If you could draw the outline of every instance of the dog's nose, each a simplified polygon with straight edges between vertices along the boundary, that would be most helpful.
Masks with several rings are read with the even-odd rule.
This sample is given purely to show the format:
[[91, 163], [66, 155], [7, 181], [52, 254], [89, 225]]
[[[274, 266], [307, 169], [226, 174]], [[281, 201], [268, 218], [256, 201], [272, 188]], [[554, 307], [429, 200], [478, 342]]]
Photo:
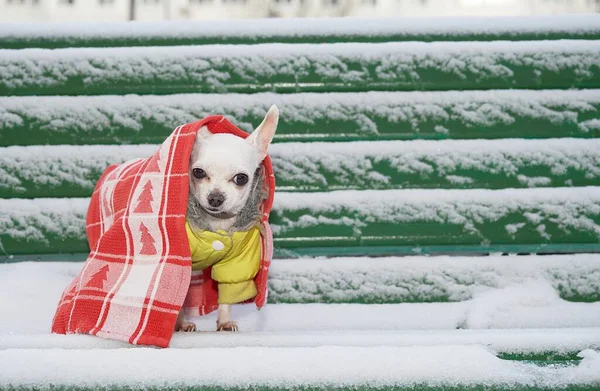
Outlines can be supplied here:
[[215, 208], [221, 206], [224, 202], [225, 198], [222, 193], [219, 193], [215, 192], [210, 194], [209, 193], [208, 200], [209, 205]]

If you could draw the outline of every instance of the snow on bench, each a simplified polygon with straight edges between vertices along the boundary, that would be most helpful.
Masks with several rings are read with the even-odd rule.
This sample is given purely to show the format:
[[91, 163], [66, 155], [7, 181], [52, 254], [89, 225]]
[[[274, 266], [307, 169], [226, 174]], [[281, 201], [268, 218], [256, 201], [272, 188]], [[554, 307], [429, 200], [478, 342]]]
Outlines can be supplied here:
[[190, 21], [107, 23], [46, 23], [42, 25], [15, 23], [6, 23], [0, 26], [0, 48], [14, 48], [41, 47], [45, 48], [82, 47], [192, 45], [221, 43], [238, 44], [273, 42], [308, 43], [333, 42], [435, 41], [508, 40], [595, 39], [600, 38], [599, 15], [568, 15], [557, 16], [551, 15], [524, 17], [495, 17], [395, 18], [319, 18], [243, 20], [227, 20], [200, 27], [198, 23]]
[[[323, 19], [244, 21], [206, 25], [186, 22], [79, 25], [0, 25], [0, 205], [0, 389], [150, 388], [239, 389], [408, 389], [438, 390], [483, 389], [591, 389], [600, 386], [600, 117], [600, 15], [575, 15], [562, 17], [445, 19]], [[278, 104], [283, 114], [272, 151], [278, 186], [271, 221], [277, 245], [269, 282], [269, 305], [257, 312], [251, 305], [234, 307], [241, 334], [214, 334], [215, 314], [196, 319], [199, 333], [174, 335], [172, 349], [141, 348], [83, 335], [50, 335], [49, 328], [58, 297], [79, 269], [89, 250], [85, 235], [85, 217], [93, 184], [106, 165], [149, 154], [176, 126], [213, 114], [224, 114], [247, 132], [255, 127], [270, 104]]]
[[277, 104], [281, 111], [281, 125], [275, 137], [275, 142], [294, 141], [333, 141], [401, 139], [546, 138], [567, 137], [588, 138], [600, 136], [600, 89], [584, 90], [501, 90], [479, 91], [411, 92], [319, 93], [280, 94], [266, 93], [250, 94], [197, 94], [139, 95], [23, 97], [0, 97], [0, 146], [16, 145], [99, 144], [133, 144], [160, 143], [182, 122], [189, 122], [216, 113], [223, 113], [234, 123], [246, 131], [252, 131], [272, 103]]
[[[48, 385], [63, 387], [141, 388], [160, 387], [178, 388], [191, 387], [215, 390], [263, 387], [270, 389], [294, 389], [303, 388], [335, 389], [378, 388], [409, 389], [426, 384], [433, 389], [454, 389], [458, 386], [467, 387], [493, 387], [498, 390], [532, 387], [544, 389], [581, 388], [596, 386], [600, 380], [600, 354], [590, 349], [581, 352], [582, 361], [578, 366], [562, 365], [536, 366], [531, 364], [501, 360], [482, 346], [390, 347], [338, 347], [325, 346], [316, 348], [249, 348], [241, 347], [229, 349], [212, 348], [155, 350], [151, 349], [91, 350], [58, 349], [48, 350], [28, 349], [0, 351], [0, 365], [4, 368], [0, 384], [7, 386], [38, 387]], [[203, 362], [201, 371], [191, 364], [198, 361], [203, 354], [211, 358]], [[230, 369], [225, 376], [222, 372], [225, 361]]]
[[[574, 384], [591, 386], [599, 382], [600, 358], [592, 349], [600, 349], [600, 303], [570, 303], [560, 299], [548, 281], [533, 278], [519, 284], [518, 278], [502, 289], [482, 289], [472, 299], [456, 303], [371, 305], [299, 304], [272, 304], [257, 312], [251, 305], [233, 307], [242, 332], [234, 334], [210, 333], [214, 326], [214, 314], [197, 319], [201, 333], [175, 335], [171, 349], [135, 348], [121, 342], [80, 335], [52, 335], [47, 333], [54, 305], [65, 285], [79, 269], [77, 264], [49, 263], [42, 268], [35, 262], [0, 265], [0, 312], [7, 315], [0, 324], [0, 387], [69, 387], [148, 387], [172, 386], [234, 387], [243, 386], [278, 387], [375, 386], [409, 387], [422, 383], [438, 387], [492, 385], [499, 387], [532, 386], [551, 388]], [[203, 371], [186, 370], [187, 366], [204, 354], [209, 354], [212, 362], [223, 354], [215, 366], [203, 366]], [[304, 262], [277, 261], [272, 267], [299, 271], [307, 269]], [[574, 264], [583, 265], [593, 261], [588, 255], [569, 256]], [[560, 258], [534, 256], [522, 263], [554, 262]], [[555, 365], [540, 366], [512, 361], [516, 359], [547, 361]], [[235, 369], [232, 376], [222, 376], [222, 364], [225, 360]], [[487, 263], [488, 259], [458, 259], [452, 263]], [[406, 258], [391, 258], [387, 260], [401, 266]], [[501, 268], [502, 258], [492, 261]], [[574, 360], [578, 366], [569, 365]]]
[[279, 44], [152, 47], [0, 50], [0, 95], [85, 95], [138, 93], [143, 94], [197, 92], [311, 92], [386, 90], [425, 90], [523, 88], [545, 89], [564, 88], [600, 88], [600, 40], [557, 40], [550, 41], [498, 42], [438, 42], [303, 44]]
[[[370, 247], [391, 246], [393, 250], [408, 253], [428, 252], [427, 246], [478, 246], [478, 251], [496, 251], [493, 247], [508, 249], [512, 246], [525, 245], [528, 251], [559, 251], [561, 245], [568, 251], [598, 250], [597, 245], [600, 235], [600, 187], [573, 187], [528, 189], [473, 190], [438, 189], [335, 191], [319, 193], [298, 193], [280, 192], [276, 195], [271, 220], [276, 246], [295, 254], [327, 252], [330, 247], [347, 247], [346, 251], [363, 251], [359, 246]], [[0, 199], [0, 242], [6, 254], [38, 254], [64, 252], [88, 252], [85, 237], [85, 216], [88, 204], [88, 198], [37, 198], [32, 200], [22, 199]]]
[[[274, 144], [270, 149], [279, 191], [323, 191], [357, 189], [444, 188], [504, 188], [580, 186], [594, 186], [600, 178], [600, 139], [504, 139], [497, 140], [394, 141], [330, 143], [323, 142]], [[156, 151], [158, 145], [74, 145], [70, 146], [37, 146], [0, 148], [0, 198], [20, 197], [29, 198], [58, 194], [67, 197], [85, 197], [91, 194], [97, 180], [108, 165], [125, 162], [130, 159], [148, 156]]]

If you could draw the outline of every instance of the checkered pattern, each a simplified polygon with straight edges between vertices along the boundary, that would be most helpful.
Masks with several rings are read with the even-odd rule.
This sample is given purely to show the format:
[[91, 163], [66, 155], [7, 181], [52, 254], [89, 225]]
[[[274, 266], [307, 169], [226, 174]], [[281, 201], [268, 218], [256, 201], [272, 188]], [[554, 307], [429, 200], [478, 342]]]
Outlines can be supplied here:
[[[167, 347], [172, 336], [178, 312], [183, 306], [187, 313], [203, 315], [218, 309], [217, 283], [211, 279], [211, 268], [192, 276], [190, 250], [185, 227], [189, 185], [188, 180], [189, 159], [197, 131], [204, 125], [213, 133], [230, 133], [244, 138], [248, 135], [221, 116], [211, 116], [202, 120], [179, 127], [168, 137], [155, 154], [145, 159], [137, 159], [108, 167], [99, 180], [90, 201], [86, 223], [90, 253], [79, 274], [66, 288], [61, 298], [52, 323], [52, 333], [81, 333], [125, 341], [133, 344]], [[269, 197], [263, 205], [262, 261], [260, 270], [255, 279], [259, 293], [252, 301], [260, 308], [266, 303], [268, 271], [273, 252], [271, 231], [268, 222], [274, 194], [275, 184], [270, 158], [264, 160]]]

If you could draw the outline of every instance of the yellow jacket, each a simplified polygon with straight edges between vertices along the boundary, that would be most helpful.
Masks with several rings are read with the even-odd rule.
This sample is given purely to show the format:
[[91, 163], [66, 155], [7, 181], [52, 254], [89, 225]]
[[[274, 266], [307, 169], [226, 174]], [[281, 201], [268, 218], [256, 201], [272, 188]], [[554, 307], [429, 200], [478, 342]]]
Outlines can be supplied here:
[[261, 236], [258, 226], [247, 231], [235, 232], [231, 234], [221, 230], [217, 232], [205, 231], [194, 231], [186, 220], [186, 229], [189, 240], [192, 260], [192, 270], [196, 271], [203, 270], [212, 265], [211, 277], [218, 282], [219, 304], [236, 304], [254, 297], [258, 294], [254, 279], [260, 269], [261, 251]]

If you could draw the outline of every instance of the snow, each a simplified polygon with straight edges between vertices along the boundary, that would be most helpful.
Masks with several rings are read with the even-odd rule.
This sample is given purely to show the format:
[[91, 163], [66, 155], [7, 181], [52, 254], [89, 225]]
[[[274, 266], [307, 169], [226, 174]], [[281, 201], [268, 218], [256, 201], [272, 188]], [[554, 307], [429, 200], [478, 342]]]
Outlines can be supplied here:
[[[325, 193], [280, 193], [275, 197], [273, 210], [285, 216], [286, 212], [293, 212], [298, 216], [293, 219], [284, 217], [279, 224], [272, 224], [274, 235], [282, 235], [297, 229], [302, 229], [321, 224], [314, 216], [333, 218], [341, 225], [354, 225], [356, 230], [370, 222], [387, 223], [433, 222], [458, 225], [467, 231], [483, 236], [478, 229], [479, 224], [494, 222], [511, 215], [523, 220], [510, 223], [514, 224], [526, 221], [525, 213], [534, 213], [556, 225], [558, 229], [566, 233], [572, 230], [585, 231], [600, 238], [600, 225], [590, 217], [600, 214], [600, 187], [578, 187], [576, 192], [572, 188], [487, 190], [479, 189], [462, 190], [446, 189], [424, 190], [419, 189], [391, 190], [333, 191]], [[353, 220], [352, 224], [346, 221], [349, 217]]]
[[269, 301], [279, 303], [318, 302], [341, 303], [386, 303], [450, 301], [465, 301], [492, 289], [501, 289], [530, 280], [546, 280], [564, 299], [579, 300], [583, 297], [600, 299], [600, 255], [593, 254], [575, 255], [529, 256], [500, 256], [494, 255], [486, 257], [436, 256], [424, 258], [419, 256], [366, 258], [356, 257], [348, 258], [344, 257], [328, 259], [274, 259], [269, 278], [270, 293]]
[[[590, 350], [583, 351], [583, 360], [578, 367], [562, 366], [539, 367], [499, 359], [482, 347], [453, 346], [431, 347], [377, 347], [373, 348], [324, 346], [313, 348], [257, 348], [164, 350], [146, 349], [100, 350], [33, 350], [0, 351], [0, 364], [3, 368], [2, 384], [36, 386], [47, 383], [77, 386], [104, 386], [111, 385], [144, 387], [208, 385], [225, 387], [242, 386], [246, 387], [259, 386], [284, 387], [289, 388], [300, 385], [322, 387], [349, 387], [366, 386], [375, 387], [415, 385], [426, 382], [434, 386], [450, 385], [499, 384], [511, 385], [524, 384], [553, 388], [567, 385], [596, 383], [600, 381], [600, 353]], [[224, 362], [228, 365], [227, 375], [223, 376]]]
[[[551, 178], [547, 177], [528, 177], [524, 175], [517, 175], [518, 181], [524, 184], [528, 187], [538, 187], [549, 186], [552, 182]], [[551, 170], [556, 171], [560, 170], [562, 172], [566, 171], [564, 166], [560, 166], [560, 168], [554, 168]], [[595, 174], [591, 174], [592, 178]]]
[[[280, 191], [318, 189], [324, 186], [331, 190], [367, 187], [392, 188], [402, 187], [406, 183], [415, 185], [406, 179], [408, 175], [416, 175], [420, 178], [427, 178], [436, 175], [455, 185], [471, 184], [475, 179], [455, 174], [466, 172], [491, 178], [500, 174], [505, 178], [517, 177], [518, 181], [529, 187], [552, 185], [549, 177], [528, 177], [519, 173], [534, 167], [543, 167], [544, 171], [555, 176], [576, 173], [584, 173], [587, 179], [600, 178], [600, 139], [562, 139], [451, 140], [433, 141], [389, 141], [326, 143], [279, 143], [271, 146], [270, 151]], [[72, 186], [91, 192], [99, 176], [110, 163], [121, 163], [130, 159], [150, 156], [159, 145], [62, 146], [37, 146], [0, 148], [0, 187], [14, 192], [26, 192], [31, 185], [50, 189], [65, 185]]]
[[502, 17], [465, 18], [461, 17], [425, 18], [316, 18], [221, 21], [212, 21], [209, 28], [199, 28], [198, 23], [182, 21], [172, 22], [88, 23], [53, 23], [35, 24], [5, 23], [0, 26], [0, 38], [5, 39], [19, 37], [30, 39], [49, 38], [95, 38], [112, 39], [120, 37], [145, 39], [158, 38], [164, 39], [175, 38], [205, 38], [242, 37], [252, 39], [259, 39], [270, 36], [283, 37], [320, 37], [324, 35], [344, 37], [389, 35], [408, 36], [424, 34], [431, 35], [462, 35], [473, 34], [508, 35], [527, 34], [543, 35], [550, 33], [590, 33], [599, 31], [598, 15], [561, 15], [557, 16]]
[[[376, 329], [354, 330], [341, 330], [330, 324], [327, 329], [308, 331], [281, 330], [255, 331], [242, 330], [235, 334], [216, 333], [208, 330], [191, 334], [176, 333], [171, 342], [170, 347], [176, 349], [258, 347], [274, 348], [279, 347], [295, 348], [302, 347], [335, 346], [378, 347], [386, 346], [391, 347], [464, 345], [482, 345], [497, 353], [516, 354], [540, 354], [551, 352], [566, 354], [591, 348], [600, 349], [600, 327], [570, 328], [487, 329], [429, 330], [380, 330]], [[123, 341], [108, 340], [85, 335], [55, 335], [42, 330], [38, 333], [0, 333], [0, 350], [15, 349], [118, 349], [132, 347]]]
[[[251, 306], [236, 306], [233, 312], [243, 332], [236, 334], [214, 334], [215, 314], [197, 319], [199, 333], [174, 335], [172, 349], [133, 348], [123, 343], [79, 335], [59, 336], [48, 333], [52, 317], [61, 292], [82, 267], [80, 263], [35, 263], [0, 264], [0, 387], [98, 386], [141, 387], [181, 386], [246, 387], [359, 387], [468, 385], [559, 388], [600, 383], [600, 302], [587, 303], [564, 300], [598, 296], [600, 289], [600, 255], [576, 255], [508, 257], [408, 257], [274, 260], [270, 277], [271, 303], [259, 312]], [[142, 78], [184, 77], [221, 89], [243, 66], [249, 79], [271, 72], [302, 75], [310, 61], [322, 77], [357, 82], [369, 79], [366, 71], [348, 72], [344, 64], [349, 58], [366, 67], [381, 61], [376, 77], [383, 82], [416, 75], [419, 66], [437, 68], [461, 78], [473, 71], [483, 77], [513, 77], [509, 64], [526, 63], [540, 76], [569, 69], [586, 79], [600, 61], [600, 43], [580, 41], [510, 43], [423, 43], [221, 46], [153, 48], [0, 51], [0, 74], [7, 87], [31, 86], [50, 87], [79, 71], [87, 85], [138, 75]], [[373, 119], [410, 124], [415, 133], [426, 120], [435, 120], [437, 133], [451, 135], [450, 120], [477, 127], [510, 126], [524, 118], [573, 125], [583, 133], [599, 130], [598, 121], [582, 114], [596, 113], [600, 104], [600, 90], [581, 91], [531, 91], [419, 93], [315, 94], [202, 95], [97, 97], [0, 98], [0, 121], [6, 129], [31, 128], [69, 134], [73, 129], [92, 135], [111, 133], [111, 128], [123, 127], [137, 134], [148, 118], [169, 128], [225, 109], [248, 130], [272, 100], [286, 108], [285, 118], [305, 125], [328, 118], [359, 124], [357, 133], [376, 135], [384, 132]], [[318, 224], [349, 226], [360, 236], [365, 224], [384, 222], [400, 223], [416, 221], [450, 222], [477, 233], [478, 225], [514, 214], [522, 219], [503, 226], [513, 236], [532, 223], [540, 236], [551, 239], [548, 221], [565, 231], [582, 229], [600, 238], [600, 186], [576, 189], [431, 190], [340, 191], [325, 194], [277, 193], [274, 213], [294, 212], [273, 226], [276, 235]], [[600, 176], [599, 140], [506, 140], [499, 141], [373, 142], [304, 145], [295, 143], [273, 145], [272, 153], [281, 178], [294, 182], [311, 172], [310, 184], [326, 182], [319, 166], [341, 176], [349, 186], [352, 176], [388, 184], [390, 179], [373, 168], [384, 162], [399, 173], [420, 175], [436, 170], [452, 184], [469, 184], [474, 180], [457, 169], [513, 175], [525, 186], [548, 186], [551, 177], [525, 175], [520, 170], [537, 164], [548, 167], [554, 176], [582, 170], [592, 179]], [[55, 36], [209, 36], [286, 36], [436, 33], [441, 34], [599, 31], [597, 15], [528, 19], [481, 19], [472, 25], [459, 18], [424, 23], [420, 20], [340, 20], [315, 26], [316, 21], [244, 21], [235, 26], [215, 24], [209, 32], [192, 23], [142, 24], [53, 25], [47, 29], [16, 24], [0, 26], [0, 36], [51, 34]], [[157, 145], [109, 146], [8, 147], [0, 149], [0, 186], [23, 190], [22, 179], [44, 187], [69, 183], [90, 189], [96, 176], [107, 164], [153, 153]], [[88, 199], [0, 200], [0, 232], [11, 239], [47, 242], [50, 236], [85, 239], [84, 220]], [[546, 352], [580, 352], [580, 364], [539, 366], [498, 359], [497, 352], [537, 353]]]
[[553, 75], [562, 72], [573, 72], [579, 81], [592, 78], [600, 60], [600, 41], [588, 40], [558, 40], [554, 41], [492, 42], [420, 42], [305, 44], [212, 45], [196, 46], [89, 48], [0, 50], [0, 82], [7, 89], [33, 88], [40, 89], [57, 87], [72, 79], [81, 80], [82, 88], [116, 86], [121, 84], [138, 85], [157, 80], [170, 81], [179, 80], [187, 85], [201, 85], [204, 90], [225, 92], [229, 88], [246, 88], [269, 81], [272, 86], [287, 86], [291, 83], [310, 86], [333, 83], [378, 83], [382, 85], [389, 83], [416, 83], [422, 78], [421, 74], [430, 70], [459, 79], [473, 78], [475, 83], [493, 79], [510, 80], [514, 75], [513, 67], [537, 70], [540, 74], [535, 78], [539, 83], [546, 74]]
[[[600, 187], [589, 186], [576, 188], [554, 188], [483, 190], [479, 189], [461, 190], [446, 189], [424, 190], [419, 189], [391, 190], [333, 191], [325, 193], [292, 193], [278, 192], [275, 197], [273, 211], [281, 216], [280, 220], [272, 223], [273, 233], [278, 240], [286, 240], [285, 236], [292, 234], [291, 240], [295, 240], [298, 234], [293, 231], [324, 224], [337, 226], [352, 227], [353, 235], [363, 235], [362, 229], [374, 223], [396, 223], [429, 222], [451, 224], [480, 237], [486, 237], [478, 228], [511, 216], [510, 224], [528, 222], [540, 230], [540, 224], [552, 223], [555, 228], [566, 235], [575, 230], [600, 238], [600, 225], [593, 217], [600, 215]], [[21, 199], [0, 199], [0, 232], [7, 233], [9, 237], [19, 239], [31, 239], [46, 242], [45, 233], [56, 237], [74, 237], [84, 240], [84, 220], [89, 200], [85, 198], [71, 199], [38, 198], [33, 200]]]
[[[131, 159], [150, 156], [158, 150], [159, 145], [137, 145], [135, 146], [37, 146], [0, 148], [0, 189], [6, 189], [12, 192], [21, 192], [25, 193], [32, 184], [37, 187], [44, 188], [47, 195], [54, 194], [52, 189], [64, 185], [74, 186], [88, 190], [90, 195], [103, 171], [111, 164], [124, 162]], [[24, 185], [23, 181], [30, 183], [28, 187]]]
[[[600, 349], [600, 303], [572, 303], [561, 300], [548, 282], [533, 279], [480, 293], [470, 300], [454, 303], [370, 305], [342, 304], [269, 304], [258, 312], [252, 305], [234, 306], [234, 315], [243, 331], [235, 334], [213, 333], [215, 314], [196, 319], [200, 332], [190, 334], [176, 333], [171, 349], [133, 348], [125, 343], [81, 335], [55, 335], [48, 333], [53, 312], [63, 289], [81, 267], [81, 263], [24, 263], [0, 264], [0, 313], [4, 314], [0, 327], [0, 386], [24, 386], [73, 385], [80, 386], [113, 385], [137, 387], [176, 385], [246, 386], [251, 385], [282, 386], [372, 386], [429, 384], [433, 385], [514, 384], [559, 387], [569, 384], [588, 384], [600, 381], [600, 354], [590, 349]], [[583, 357], [578, 366], [538, 366], [498, 359], [495, 353], [570, 353], [576, 351]], [[181, 370], [193, 365], [203, 354], [212, 359], [202, 361], [202, 371]], [[286, 265], [289, 270], [302, 267], [299, 259]], [[236, 369], [222, 376], [223, 362]], [[572, 256], [575, 263], [592, 255]], [[524, 257], [522, 262], [537, 261], [537, 257]], [[487, 258], [473, 258], [473, 262], [485, 262]], [[546, 260], [552, 264], [552, 257], [539, 257]]]
[[[370, 331], [483, 329], [564, 328], [600, 327], [600, 302], [588, 303], [569, 302], [560, 298], [553, 286], [556, 276], [546, 279], [546, 273], [526, 273], [546, 261], [551, 264], [555, 262], [551, 256], [519, 257], [520, 262], [529, 265], [519, 268], [525, 271], [494, 285], [473, 290], [473, 296], [454, 297], [461, 301], [450, 303], [348, 304], [269, 304], [258, 312], [253, 305], [234, 306], [234, 316], [244, 332], [292, 332], [309, 334], [326, 330], [349, 331]], [[23, 334], [42, 335], [48, 332], [52, 317], [62, 291], [82, 267], [82, 263], [53, 262], [49, 263], [21, 262], [12, 264], [0, 264], [0, 312], [5, 315], [0, 325], [0, 334], [5, 338], [1, 344], [10, 343], [11, 336]], [[563, 255], [562, 265], [566, 265], [570, 257], [573, 267], [553, 268], [559, 273], [564, 273], [560, 279], [567, 284], [573, 273], [579, 282], [571, 282], [582, 290], [598, 288], [599, 255]], [[291, 261], [274, 260], [272, 268], [275, 285], [287, 279], [288, 283], [301, 282], [298, 276], [305, 268], [301, 262], [314, 263], [310, 258]], [[395, 269], [386, 268], [389, 274], [404, 267], [407, 271], [406, 280], [419, 278], [419, 268], [415, 260], [407, 265], [403, 257], [381, 261], [395, 264]], [[363, 259], [361, 263], [365, 266], [355, 274], [371, 274], [364, 279], [374, 279], [382, 274], [375, 265], [377, 259]], [[210, 331], [214, 329], [215, 314], [196, 319], [200, 331]], [[338, 263], [338, 268], [328, 270], [330, 275], [336, 274], [341, 282], [348, 273], [341, 264], [345, 260], [322, 260], [322, 265], [330, 261]], [[438, 275], [447, 269], [449, 274], [458, 273], [451, 263], [460, 263], [461, 259], [453, 261], [441, 258]], [[462, 258], [465, 270], [470, 265], [489, 262], [486, 257], [472, 257], [471, 261]], [[463, 277], [467, 284], [469, 279], [493, 273], [484, 271]], [[371, 286], [374, 291], [386, 289], [386, 280]], [[348, 270], [356, 269], [355, 262], [348, 260]], [[418, 282], [413, 282], [414, 289], [419, 290]], [[457, 285], [454, 289], [459, 292], [464, 289]], [[428, 258], [421, 258], [422, 263], [430, 262]], [[586, 272], [592, 274], [588, 279], [583, 276]], [[445, 282], [439, 281], [439, 286], [444, 287]], [[434, 276], [430, 276], [432, 282], [438, 279]], [[329, 281], [335, 290], [335, 281]], [[276, 288], [272, 294], [278, 295]], [[576, 269], [583, 264], [581, 271]]]
[[[48, 236], [69, 237], [74, 237], [82, 241], [86, 239], [85, 226], [85, 217], [90, 199], [41, 198], [33, 200], [32, 199], [0, 199], [0, 232], [13, 239], [26, 241], [34, 241], [49, 244]], [[0, 251], [4, 252], [1, 240], [0, 242]]]
[[600, 130], [600, 119], [592, 119], [582, 123], [581, 126], [586, 132]]
[[326, 121], [332, 127], [340, 126], [339, 136], [352, 135], [372, 136], [407, 132], [407, 128], [418, 135], [428, 123], [444, 124], [450, 138], [458, 125], [462, 128], [473, 129], [519, 126], [521, 121], [530, 121], [554, 127], [572, 127], [582, 135], [600, 129], [589, 117], [600, 109], [600, 89], [578, 90], [544, 90], [538, 91], [514, 90], [425, 92], [306, 93], [290, 94], [259, 93], [250, 95], [240, 94], [176, 94], [164, 96], [148, 95], [53, 97], [0, 97], [0, 126], [7, 131], [27, 128], [28, 132], [51, 132], [55, 135], [73, 134], [82, 144], [91, 140], [144, 136], [149, 130], [144, 131], [145, 124], [153, 124], [164, 132], [164, 137], [180, 124], [194, 121], [212, 114], [226, 114], [231, 121], [246, 131], [250, 131], [257, 126], [271, 104], [277, 104], [281, 111], [281, 126], [275, 140], [304, 137], [321, 138], [332, 135], [332, 130], [315, 125]]
[[[556, 292], [549, 284], [533, 280], [496, 290], [491, 290], [464, 302], [444, 303], [368, 304], [272, 304], [258, 311], [246, 307], [239, 316], [238, 323], [243, 330], [259, 332], [273, 332], [283, 330], [303, 333], [324, 330], [346, 331], [361, 330], [395, 331], [402, 330], [438, 330], [477, 329], [581, 328], [592, 327], [600, 327], [600, 302], [588, 303], [580, 303], [568, 302], [557, 297]], [[207, 317], [196, 322], [200, 329], [206, 331], [213, 331], [216, 318]]]
[[[382, 141], [376, 142], [312, 143], [286, 143], [272, 145], [270, 152], [278, 181], [294, 184], [293, 189], [318, 188], [327, 185], [329, 189], [376, 188], [401, 187], [406, 182], [414, 186], [406, 177], [413, 175], [422, 179], [436, 175], [446, 180], [446, 184], [460, 185], [473, 183], [474, 178], [455, 175], [464, 172], [493, 179], [496, 175], [510, 178], [516, 176], [518, 181], [529, 187], [547, 186], [551, 184], [551, 177], [529, 177], [518, 173], [540, 167], [549, 174], [557, 176], [583, 171], [588, 179], [600, 177], [600, 139], [589, 140], [564, 138], [550, 139], [515, 139], [508, 138], [500, 140]], [[326, 175], [334, 179], [334, 183], [329, 183]], [[393, 179], [384, 174], [393, 172]], [[284, 185], [280, 190], [288, 190]]]

